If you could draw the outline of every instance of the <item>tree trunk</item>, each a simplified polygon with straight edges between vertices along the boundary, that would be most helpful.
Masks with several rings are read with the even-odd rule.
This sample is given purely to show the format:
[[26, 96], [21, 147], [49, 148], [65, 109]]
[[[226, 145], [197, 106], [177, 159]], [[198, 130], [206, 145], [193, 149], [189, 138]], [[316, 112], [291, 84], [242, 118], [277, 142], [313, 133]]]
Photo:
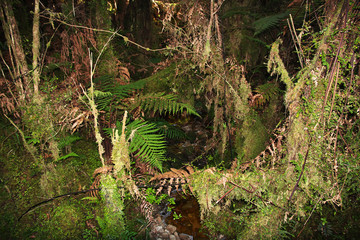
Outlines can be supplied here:
[[33, 99], [36, 103], [40, 101], [39, 94], [40, 71], [39, 68], [38, 63], [40, 47], [40, 42], [39, 23], [40, 25], [39, 16], [39, 0], [35, 0], [34, 14], [33, 23], [33, 46], [32, 50], [33, 56], [33, 72], [34, 92]]
[[30, 71], [28, 69], [24, 51], [22, 47], [22, 43], [21, 38], [11, 4], [7, 1], [3, 1], [0, 6], [1, 6], [0, 16], [2, 25], [9, 49], [9, 53], [12, 58], [13, 71], [12, 76], [18, 89], [20, 104], [24, 104], [25, 99], [26, 95], [30, 91], [29, 86], [29, 79], [26, 74]]
[[151, 43], [151, 0], [131, 0], [128, 6], [126, 15], [125, 20], [125, 29], [130, 31], [133, 35], [135, 41], [145, 46], [149, 47]]

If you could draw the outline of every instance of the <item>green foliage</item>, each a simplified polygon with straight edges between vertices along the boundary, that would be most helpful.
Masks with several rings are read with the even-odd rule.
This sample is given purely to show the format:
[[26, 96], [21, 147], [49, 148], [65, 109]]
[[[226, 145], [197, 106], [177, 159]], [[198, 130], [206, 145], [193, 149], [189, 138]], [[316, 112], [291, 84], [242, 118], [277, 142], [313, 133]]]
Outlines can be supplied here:
[[125, 230], [121, 232], [120, 237], [119, 239], [126, 240], [131, 240], [136, 239], [137, 233], [129, 230], [127, 229], [125, 229]]
[[161, 115], [168, 114], [174, 115], [179, 113], [183, 113], [186, 109], [187, 114], [194, 115], [200, 117], [200, 116], [191, 105], [185, 103], [181, 103], [177, 101], [177, 97], [172, 94], [166, 94], [162, 92], [157, 93], [152, 93], [138, 96], [133, 103], [128, 107], [132, 110], [138, 107], [145, 111], [152, 111]]
[[[129, 143], [129, 152], [135, 154], [140, 157], [143, 161], [147, 162], [153, 166], [162, 169], [162, 162], [166, 160], [165, 153], [166, 146], [163, 134], [158, 133], [159, 131], [155, 123], [150, 123], [146, 121], [136, 120], [126, 125], [126, 138]], [[118, 122], [116, 124], [116, 128], [119, 132], [122, 127], [122, 123]], [[107, 134], [112, 135], [112, 129], [103, 129]]]
[[123, 106], [122, 99], [127, 98], [132, 91], [142, 89], [148, 81], [146, 80], [141, 80], [124, 85], [118, 84], [120, 83], [115, 82], [113, 77], [108, 75], [104, 75], [94, 79], [94, 83], [98, 85], [101, 91], [94, 91], [98, 93], [95, 95], [96, 99], [96, 103], [99, 110], [109, 110], [110, 106], [114, 105], [118, 107]]
[[249, 120], [244, 123], [242, 131], [237, 132], [235, 144], [236, 149], [239, 156], [242, 156], [241, 162], [245, 162], [256, 157], [260, 152], [264, 150], [266, 141], [268, 141], [269, 135], [266, 128], [259, 117], [254, 111], [252, 115], [252, 120]]
[[256, 87], [255, 92], [261, 94], [265, 102], [268, 102], [272, 99], [278, 97], [281, 92], [281, 90], [273, 83], [267, 83], [260, 85]]
[[103, 217], [96, 217], [101, 230], [100, 231], [104, 239], [121, 239], [121, 234], [125, 229], [124, 214], [123, 209], [124, 211], [124, 203], [121, 195], [118, 191], [118, 187], [115, 179], [110, 175], [102, 175], [101, 182], [101, 194], [103, 201], [104, 206], [103, 211]]
[[60, 149], [62, 149], [68, 146], [70, 146], [77, 141], [82, 139], [81, 137], [74, 135], [68, 135], [65, 137], [60, 139], [58, 143], [59, 150]]
[[156, 190], [152, 188], [147, 188], [146, 191], [146, 201], [150, 203], [151, 204], [159, 204], [169, 196], [165, 194], [162, 194], [159, 196], [156, 195]]
[[75, 239], [81, 237], [82, 231], [85, 227], [85, 223], [83, 220], [84, 217], [75, 204], [62, 203], [62, 204], [55, 208], [52, 212], [48, 219], [45, 218], [49, 217], [44, 214], [42, 217], [44, 218], [42, 226], [38, 226], [36, 230], [38, 231], [37, 237], [44, 239], [48, 238], [50, 236], [54, 239]]
[[63, 156], [62, 156], [55, 160], [55, 162], [59, 161], [72, 157], [79, 157], [79, 155], [75, 154], [77, 153], [71, 152], [67, 154]]
[[285, 12], [276, 14], [264, 17], [257, 20], [253, 23], [255, 30], [254, 36], [256, 36], [269, 30], [275, 27], [280, 25], [280, 21], [282, 20], [289, 15], [289, 12], [287, 11]]
[[127, 125], [126, 134], [128, 141], [130, 141], [129, 150], [132, 153], [134, 153], [146, 162], [147, 162], [161, 170], [162, 168], [162, 162], [166, 160], [165, 153], [165, 149], [166, 147], [164, 139], [164, 135], [158, 133], [159, 129], [157, 128], [156, 124], [147, 122], [147, 121], [136, 120]]
[[187, 136], [185, 132], [177, 126], [168, 122], [163, 120], [159, 120], [154, 122], [159, 130], [159, 133], [164, 135], [166, 138], [171, 139], [183, 139], [187, 138]]

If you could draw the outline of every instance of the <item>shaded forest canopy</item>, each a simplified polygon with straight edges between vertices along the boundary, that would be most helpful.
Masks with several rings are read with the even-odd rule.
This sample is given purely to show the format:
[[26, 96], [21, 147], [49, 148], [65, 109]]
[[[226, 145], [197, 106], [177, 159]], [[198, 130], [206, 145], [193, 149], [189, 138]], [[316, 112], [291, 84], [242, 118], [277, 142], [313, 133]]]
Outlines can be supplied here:
[[[48, 238], [61, 239], [177, 239], [184, 233], [173, 231], [159, 233], [159, 208], [166, 206], [174, 221], [184, 219], [194, 238], [205, 239], [352, 239], [359, 235], [360, 198], [359, 131], [360, 114], [359, 87], [360, 2], [347, 0], [324, 1], [244, 0], [186, 0], [182, 1], [118, 0], [9, 1], [0, 1], [0, 60], [1, 64], [0, 85], [1, 206], [0, 239]], [[183, 213], [176, 212], [175, 192], [183, 192], [182, 199], [194, 197], [201, 227]]]

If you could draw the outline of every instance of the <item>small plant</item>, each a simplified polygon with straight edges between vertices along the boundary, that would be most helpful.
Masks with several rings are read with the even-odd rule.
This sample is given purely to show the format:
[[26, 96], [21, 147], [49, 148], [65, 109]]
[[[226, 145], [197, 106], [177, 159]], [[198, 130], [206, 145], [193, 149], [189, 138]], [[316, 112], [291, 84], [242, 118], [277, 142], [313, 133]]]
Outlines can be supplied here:
[[166, 200], [167, 195], [165, 194], [163, 194], [159, 196], [156, 195], [156, 193], [155, 189], [151, 188], [148, 188], [146, 191], [146, 201], [147, 201], [151, 204], [160, 204], [165, 198]]
[[173, 220], [177, 220], [183, 217], [182, 216], [181, 214], [177, 214], [175, 211], [173, 214]]

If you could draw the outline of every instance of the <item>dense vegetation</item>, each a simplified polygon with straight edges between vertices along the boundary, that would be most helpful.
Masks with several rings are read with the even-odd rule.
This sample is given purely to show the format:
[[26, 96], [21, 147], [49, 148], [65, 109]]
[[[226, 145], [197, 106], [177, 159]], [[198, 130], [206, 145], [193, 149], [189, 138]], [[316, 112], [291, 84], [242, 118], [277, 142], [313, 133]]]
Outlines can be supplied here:
[[[354, 239], [359, 235], [360, 197], [359, 127], [360, 119], [360, 65], [360, 1], [296, 1], [271, 0], [253, 1], [216, 0], [154, 1], [147, 0], [25, 1], [0, 1], [1, 36], [0, 117], [1, 214], [0, 239], [148, 239], [155, 213], [154, 206], [165, 202], [174, 204], [173, 199], [165, 194], [181, 184], [184, 191], [195, 197], [199, 205], [203, 234], [212, 240], [224, 235], [228, 239]], [[173, 218], [178, 219], [181, 215], [174, 213]]]

